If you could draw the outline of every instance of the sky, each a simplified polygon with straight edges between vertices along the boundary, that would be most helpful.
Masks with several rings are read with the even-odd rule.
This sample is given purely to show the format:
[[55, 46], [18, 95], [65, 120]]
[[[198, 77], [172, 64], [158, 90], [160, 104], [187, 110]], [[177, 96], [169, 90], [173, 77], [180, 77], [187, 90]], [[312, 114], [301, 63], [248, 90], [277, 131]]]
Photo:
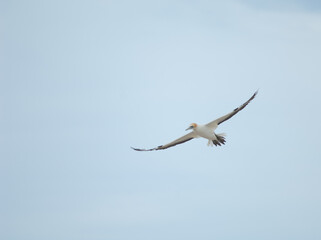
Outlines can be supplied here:
[[[76, 239], [107, 240], [193, 239], [248, 240], [321, 239], [321, 151], [320, 147], [321, 97], [321, 1], [304, 0], [264, 1], [240, 0], [212, 1], [171, 0], [157, 1], [138, 0], [48, 1], [16, 1], [0, 2], [0, 226], [0, 238], [9, 240]], [[208, 148], [206, 139], [196, 139], [163, 151], [135, 152], [129, 147], [150, 148], [167, 143], [183, 135], [191, 122], [206, 123], [229, 112], [243, 103], [259, 88], [259, 94], [247, 107], [217, 129], [217, 133], [226, 132], [226, 146]]]

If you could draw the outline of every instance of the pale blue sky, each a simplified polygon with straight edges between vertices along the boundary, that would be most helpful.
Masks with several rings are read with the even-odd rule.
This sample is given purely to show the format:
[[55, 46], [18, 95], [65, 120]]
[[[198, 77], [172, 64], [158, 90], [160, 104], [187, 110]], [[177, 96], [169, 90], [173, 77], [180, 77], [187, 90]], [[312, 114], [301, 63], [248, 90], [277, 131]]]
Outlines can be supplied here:
[[[0, 6], [0, 138], [1, 200], [0, 209], [1, 239], [15, 240], [98, 239], [118, 240], [237, 239], [248, 240], [321, 239], [321, 151], [320, 147], [321, 119], [321, 6], [320, 1], [295, 0], [291, 1], [200, 1], [113, 1], [65, 1], [1, 1]], [[152, 152], [134, 152], [129, 146], [148, 148], [166, 143], [186, 133], [184, 129], [192, 122], [205, 123], [227, 113], [247, 100], [259, 88], [258, 97], [240, 113], [220, 126], [217, 132], [227, 132], [227, 144], [222, 147], [211, 148], [206, 146], [207, 140], [197, 139], [164, 151]]]

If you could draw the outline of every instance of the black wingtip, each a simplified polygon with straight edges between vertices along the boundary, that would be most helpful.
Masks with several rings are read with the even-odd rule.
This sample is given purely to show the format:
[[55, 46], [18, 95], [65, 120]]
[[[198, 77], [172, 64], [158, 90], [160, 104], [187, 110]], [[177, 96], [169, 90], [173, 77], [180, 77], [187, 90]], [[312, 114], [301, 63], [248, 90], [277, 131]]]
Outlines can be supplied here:
[[250, 99], [251, 99], [251, 100], [255, 98], [258, 93], [258, 90], [260, 89], [256, 90], [255, 92]]
[[137, 151], [152, 151], [157, 150], [157, 148], [149, 149], [142, 149], [130, 147], [134, 150]]
[[258, 93], [259, 89], [257, 89], [254, 94], [254, 98]]
[[[255, 98], [258, 93], [258, 89], [251, 97], [247, 102], [247, 104], [246, 105]], [[236, 110], [235, 108], [234, 112]]]
[[130, 148], [136, 151], [142, 151], [142, 149], [139, 149], [137, 148], [132, 147]]

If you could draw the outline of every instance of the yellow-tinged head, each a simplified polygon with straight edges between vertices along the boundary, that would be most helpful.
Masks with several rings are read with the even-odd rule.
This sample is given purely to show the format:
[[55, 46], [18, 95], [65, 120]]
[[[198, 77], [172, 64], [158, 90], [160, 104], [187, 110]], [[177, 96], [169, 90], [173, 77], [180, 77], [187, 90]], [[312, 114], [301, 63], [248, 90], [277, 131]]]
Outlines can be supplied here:
[[191, 123], [190, 126], [185, 130], [195, 129], [197, 126], [197, 124], [195, 123]]

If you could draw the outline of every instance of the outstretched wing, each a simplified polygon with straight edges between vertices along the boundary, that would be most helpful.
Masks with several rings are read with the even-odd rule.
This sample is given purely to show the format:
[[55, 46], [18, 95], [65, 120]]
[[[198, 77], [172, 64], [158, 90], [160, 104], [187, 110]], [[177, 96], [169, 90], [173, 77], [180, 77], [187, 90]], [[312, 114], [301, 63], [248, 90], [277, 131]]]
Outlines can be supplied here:
[[193, 132], [191, 132], [187, 134], [167, 144], [156, 147], [155, 148], [147, 149], [131, 148], [137, 151], [146, 151], [163, 150], [172, 147], [176, 145], [181, 144], [188, 141], [193, 139], [193, 138], [197, 137], [195, 133]]
[[231, 118], [232, 117], [244, 108], [254, 99], [258, 92], [257, 90], [248, 101], [247, 101], [239, 107], [235, 109], [231, 112], [211, 122], [205, 125], [211, 128], [216, 128], [217, 126], [218, 125]]

